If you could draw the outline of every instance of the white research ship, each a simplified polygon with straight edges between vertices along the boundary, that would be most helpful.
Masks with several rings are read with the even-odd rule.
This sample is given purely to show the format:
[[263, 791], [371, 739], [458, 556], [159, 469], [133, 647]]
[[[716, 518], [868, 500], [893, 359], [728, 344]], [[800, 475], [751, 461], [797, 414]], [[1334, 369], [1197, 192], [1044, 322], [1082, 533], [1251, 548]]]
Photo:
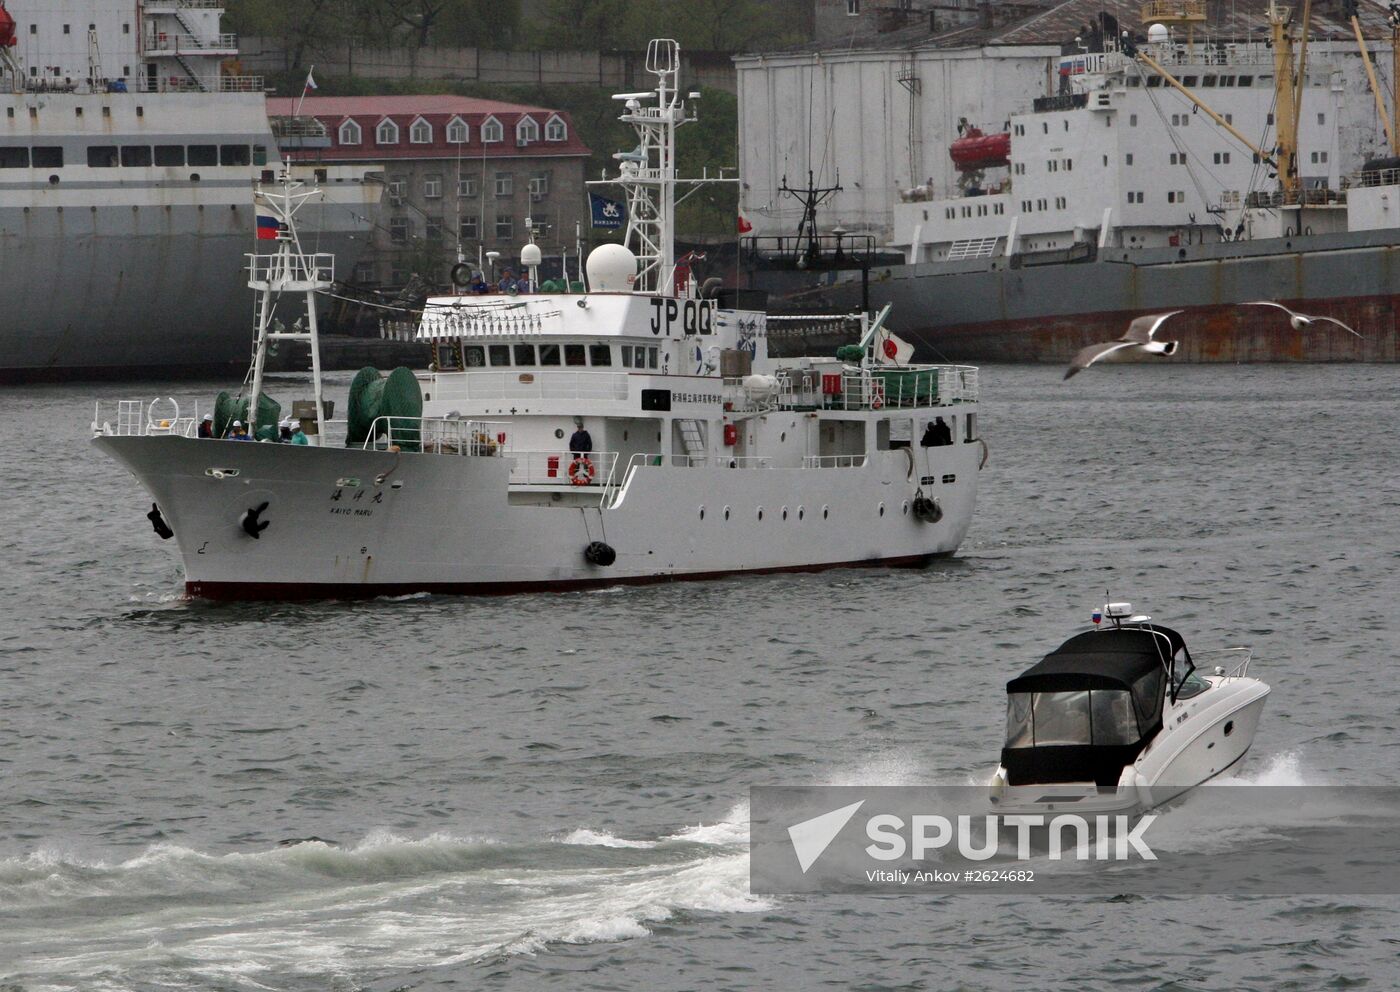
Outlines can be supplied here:
[[[238, 276], [255, 229], [254, 184], [275, 181], [282, 164], [260, 77], [237, 74], [238, 38], [221, 30], [224, 0], [8, 0], [0, 5], [0, 249], [0, 293], [8, 303], [0, 328], [0, 381], [147, 374], [237, 372], [247, 366], [253, 313]], [[365, 167], [306, 164], [296, 172], [318, 180], [320, 189], [302, 216], [308, 240], [346, 261], [366, 247], [384, 187]], [[297, 134], [303, 145], [314, 144], [316, 136]]]
[[[188, 594], [215, 599], [346, 597], [425, 592], [505, 593], [862, 565], [917, 565], [956, 551], [970, 524], [985, 450], [977, 431], [977, 369], [882, 364], [881, 320], [860, 316], [864, 347], [841, 358], [774, 359], [768, 355], [766, 313], [722, 307], [689, 279], [677, 280], [673, 244], [675, 132], [689, 118], [677, 87], [678, 46], [667, 39], [650, 44], [647, 67], [659, 80], [655, 92], [619, 95], [641, 145], [618, 157], [629, 209], [626, 245], [601, 245], [588, 258], [589, 291], [437, 297], [429, 301], [419, 332], [435, 345], [435, 367], [424, 374], [361, 372], [345, 422], [322, 421], [322, 403], [305, 405], [312, 444], [245, 443], [195, 437], [196, 417], [125, 401], [114, 423], [95, 420], [95, 445], [134, 473], [155, 502], [149, 517], [181, 547]], [[331, 259], [301, 252], [292, 218], [302, 193], [289, 180], [263, 197], [285, 222], [277, 256], [255, 260], [250, 283], [263, 302], [247, 409], [258, 411], [267, 342], [300, 336], [312, 345], [314, 389], [320, 399], [315, 316], [290, 332], [270, 315], [276, 293], [313, 295], [329, 285]], [[591, 434], [593, 451], [576, 457], [567, 440], [579, 425]]]

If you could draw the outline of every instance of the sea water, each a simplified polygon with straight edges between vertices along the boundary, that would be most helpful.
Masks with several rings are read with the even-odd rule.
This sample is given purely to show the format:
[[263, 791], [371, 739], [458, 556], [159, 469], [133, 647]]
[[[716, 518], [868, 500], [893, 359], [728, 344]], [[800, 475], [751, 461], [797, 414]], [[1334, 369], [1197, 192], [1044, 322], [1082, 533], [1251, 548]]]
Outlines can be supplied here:
[[[87, 444], [93, 401], [172, 394], [187, 411], [228, 383], [13, 387], [0, 394], [6, 517], [0, 632], [0, 989], [10, 990], [695, 989], [1241, 989], [1388, 988], [1400, 981], [1400, 898], [880, 896], [760, 897], [748, 893], [747, 791], [752, 785], [958, 783], [983, 780], [998, 763], [1006, 681], [1079, 629], [1105, 599], [1126, 600], [1185, 633], [1192, 647], [1254, 646], [1252, 673], [1274, 686], [1254, 747], [1230, 780], [1271, 784], [1397, 783], [1396, 569], [1400, 562], [1400, 406], [1394, 366], [1198, 367], [1164, 364], [1096, 368], [1065, 383], [1053, 367], [984, 368], [981, 428], [991, 448], [974, 525], [960, 555], [922, 571], [849, 571], [499, 599], [412, 597], [358, 603], [212, 604], [185, 601], [176, 549], [153, 535], [136, 481]], [[1203, 856], [1228, 857], [1230, 832], [1256, 829], [1246, 818], [1212, 826]], [[297, 378], [274, 379], [270, 391], [284, 402], [309, 392]]]

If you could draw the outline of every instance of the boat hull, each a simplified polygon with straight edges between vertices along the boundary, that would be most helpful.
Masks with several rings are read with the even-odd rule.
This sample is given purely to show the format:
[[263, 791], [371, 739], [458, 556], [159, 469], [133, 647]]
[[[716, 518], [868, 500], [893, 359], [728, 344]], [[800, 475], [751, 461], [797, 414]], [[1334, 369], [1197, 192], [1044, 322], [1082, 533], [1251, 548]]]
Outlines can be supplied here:
[[[137, 375], [217, 374], [247, 369], [254, 325], [253, 298], [245, 275], [246, 254], [254, 251], [254, 211], [247, 185], [240, 185], [223, 203], [93, 207], [69, 210], [0, 208], [0, 297], [11, 302], [8, 318], [0, 322], [0, 381], [41, 381], [78, 378], [125, 378]], [[320, 250], [336, 253], [338, 270], [348, 272], [367, 243], [365, 214], [370, 214], [377, 187], [345, 187], [334, 192], [351, 202], [329, 205], [320, 216], [327, 227], [316, 235]]]
[[[1391, 362], [1400, 360], [1400, 333], [1395, 316], [1400, 302], [1400, 232], [1386, 230], [1353, 235], [1317, 235], [1284, 240], [1131, 251], [1107, 250], [1092, 259], [1038, 263], [1031, 257], [898, 266], [871, 273], [871, 307], [893, 304], [896, 331], [915, 345], [921, 361], [1065, 363], [1083, 346], [1119, 337], [1133, 316], [1184, 308], [1159, 336], [1181, 342], [1173, 362]], [[769, 273], [767, 286], [795, 306], [820, 310], [860, 305], [858, 281], [805, 292]], [[1306, 313], [1336, 317], [1360, 332], [1360, 339], [1332, 325], [1297, 332], [1277, 309], [1239, 305], [1258, 300], [1281, 301]], [[1160, 361], [1155, 356], [1139, 356], [1136, 361]]]
[[[919, 565], [956, 550], [970, 525], [976, 495], [980, 444], [968, 443], [922, 450], [920, 471], [939, 480], [933, 491], [944, 511], [935, 524], [921, 523], [910, 509], [916, 487], [904, 450], [873, 452], [863, 466], [831, 469], [637, 466], [606, 495], [601, 487], [549, 491], [509, 485], [511, 458], [419, 454], [142, 436], [99, 436], [93, 443], [133, 472], [174, 529], [191, 595], [215, 599], [343, 598], [428, 592], [495, 594], [713, 578], [736, 573], [802, 571], [858, 565]], [[607, 568], [588, 563], [583, 550], [599, 540], [616, 550], [616, 562]], [[242, 526], [244, 515], [264, 504], [255, 521], [269, 526], [253, 539]]]

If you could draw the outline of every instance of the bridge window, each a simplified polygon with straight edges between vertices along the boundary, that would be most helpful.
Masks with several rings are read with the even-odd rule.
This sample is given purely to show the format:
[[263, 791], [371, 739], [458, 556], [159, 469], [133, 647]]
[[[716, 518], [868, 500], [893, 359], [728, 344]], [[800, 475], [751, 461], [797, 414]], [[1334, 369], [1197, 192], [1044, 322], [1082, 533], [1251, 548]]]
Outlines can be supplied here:
[[465, 366], [469, 367], [476, 368], [484, 367], [486, 363], [484, 348], [479, 345], [469, 345], [464, 347]]
[[540, 366], [560, 366], [560, 346], [557, 344], [545, 344], [539, 346]]
[[491, 366], [507, 366], [511, 365], [511, 346], [503, 344], [487, 346]]
[[157, 145], [154, 149], [154, 162], [156, 166], [175, 167], [183, 167], [186, 163], [184, 145]]
[[0, 147], [0, 168], [28, 168], [30, 163], [28, 147]]
[[152, 152], [150, 146], [139, 145], [141, 146], [121, 146], [121, 164], [125, 167], [149, 167], [152, 163]]
[[564, 365], [577, 367], [586, 365], [586, 354], [584, 346], [580, 344], [569, 344], [564, 346]]
[[251, 164], [251, 155], [249, 145], [220, 145], [220, 164], [226, 166], [246, 166]]
[[87, 163], [90, 168], [109, 168], [118, 166], [118, 151], [116, 146], [90, 146], [87, 150]]
[[513, 346], [515, 366], [534, 366], [536, 362], [535, 346], [530, 344], [517, 344]]
[[589, 346], [589, 357], [591, 365], [597, 367], [611, 367], [611, 350], [609, 345], [603, 344], [595, 344]]
[[191, 166], [214, 166], [218, 164], [218, 147], [214, 145], [189, 145], [187, 151], [187, 164]]
[[37, 146], [31, 149], [32, 159], [33, 168], [55, 168], [64, 166], [63, 150], [61, 146]]

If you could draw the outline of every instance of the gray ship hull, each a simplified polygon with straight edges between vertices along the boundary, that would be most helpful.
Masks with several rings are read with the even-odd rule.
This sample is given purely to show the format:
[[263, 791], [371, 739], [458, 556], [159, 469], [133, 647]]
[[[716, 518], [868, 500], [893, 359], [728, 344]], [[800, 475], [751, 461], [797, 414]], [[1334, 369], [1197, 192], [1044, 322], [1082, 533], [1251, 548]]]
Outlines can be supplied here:
[[[1065, 362], [1084, 345], [1119, 337], [1130, 318], [1145, 312], [1185, 309], [1170, 327], [1180, 342], [1179, 360], [1203, 362], [1280, 361], [1395, 361], [1400, 358], [1395, 313], [1400, 303], [1400, 230], [1383, 230], [1241, 243], [1138, 250], [1111, 249], [1077, 260], [1030, 256], [899, 266], [872, 272], [871, 306], [893, 305], [892, 328], [917, 346], [920, 359], [977, 362]], [[769, 283], [804, 309], [859, 307], [859, 282], [843, 282], [829, 288], [798, 291]], [[1356, 328], [1362, 340], [1336, 327], [1296, 332], [1277, 309], [1238, 306], [1254, 300], [1280, 300], [1309, 313], [1333, 316]]]
[[[255, 250], [253, 205], [248, 187], [239, 187], [236, 205], [113, 206], [63, 209], [0, 209], [0, 293], [9, 304], [0, 325], [0, 379], [7, 381], [124, 377], [142, 374], [214, 374], [247, 368], [254, 330], [253, 293], [247, 286], [245, 254]], [[308, 235], [308, 247], [336, 253], [338, 271], [347, 272], [367, 242], [364, 204], [353, 209], [338, 205], [325, 208], [326, 230]]]

